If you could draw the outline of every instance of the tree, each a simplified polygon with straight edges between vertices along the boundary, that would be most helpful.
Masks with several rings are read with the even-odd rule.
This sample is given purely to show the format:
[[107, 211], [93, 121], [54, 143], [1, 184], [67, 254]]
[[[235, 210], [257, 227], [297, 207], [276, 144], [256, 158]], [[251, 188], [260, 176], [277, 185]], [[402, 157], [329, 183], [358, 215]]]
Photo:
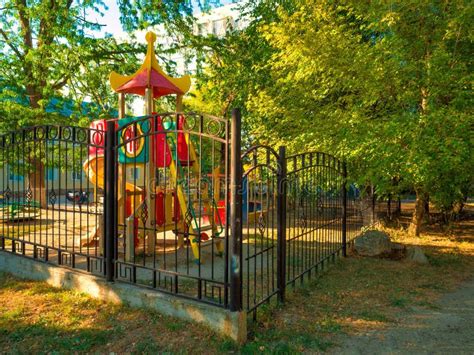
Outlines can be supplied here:
[[[237, 37], [242, 43], [233, 47], [237, 40], [228, 39], [226, 56], [211, 53], [224, 61], [216, 65], [209, 59], [211, 79], [203, 82], [213, 88], [235, 86], [247, 110], [246, 128], [255, 141], [285, 144], [293, 151], [321, 149], [348, 160], [352, 178], [361, 185], [375, 184], [379, 195], [414, 189], [418, 195], [411, 231], [419, 235], [427, 198], [443, 210], [450, 211], [455, 203], [472, 190], [473, 159], [471, 130], [472, 98], [469, 93], [472, 76], [472, 13], [466, 1], [398, 1], [369, 2], [321, 0], [317, 1], [301, 0], [286, 6], [277, 6], [277, 12], [256, 14], [251, 38], [245, 38], [246, 30]], [[250, 73], [239, 86], [242, 73]]]
[[[46, 1], [6, 0], [0, 2], [1, 11], [0, 50], [3, 55], [0, 61], [0, 74], [2, 86], [8, 90], [2, 90], [1, 99], [4, 103], [0, 111], [4, 130], [10, 130], [32, 124], [63, 123], [78, 123], [82, 114], [82, 102], [86, 99], [93, 99], [95, 103], [91, 108], [97, 114], [110, 114], [113, 107], [110, 92], [106, 87], [107, 83], [105, 72], [122, 66], [127, 63], [126, 57], [134, 53], [130, 51], [130, 47], [118, 49], [117, 45], [112, 38], [95, 39], [90, 37], [89, 32], [100, 29], [100, 24], [87, 21], [85, 14], [89, 11], [100, 11], [104, 6], [102, 1], [90, 1], [56, 0]], [[76, 115], [65, 117], [46, 109], [54, 97], [64, 98], [75, 103]], [[30, 174], [29, 180], [33, 190], [40, 197], [39, 190], [44, 189], [44, 182], [36, 172]], [[37, 156], [32, 163], [34, 167], [31, 171], [40, 171], [44, 169], [42, 158]]]
[[[111, 71], [132, 72], [139, 64], [136, 55], [145, 51], [145, 45], [137, 45], [126, 43], [118, 43], [110, 36], [97, 36], [102, 24], [88, 20], [90, 14], [102, 14], [107, 8], [102, 0], [77, 1], [73, 0], [1, 0], [0, 5], [0, 51], [3, 55], [0, 59], [0, 80], [2, 85], [0, 115], [2, 119], [0, 123], [0, 130], [4, 132], [31, 125], [50, 124], [63, 124], [88, 125], [91, 118], [110, 117], [114, 113], [116, 105], [116, 95], [109, 89], [108, 76]], [[189, 1], [170, 1], [150, 2], [121, 0], [118, 4], [122, 11], [121, 21], [127, 30], [145, 27], [149, 24], [156, 24], [171, 21], [167, 28], [171, 30], [185, 29], [191, 22], [189, 14], [193, 4]], [[44, 157], [36, 155], [30, 164], [36, 172], [31, 174], [28, 179], [35, 194], [42, 197], [45, 205], [45, 195], [38, 192], [44, 189], [44, 182], [38, 173], [44, 169]], [[65, 116], [57, 112], [64, 104], [72, 108], [72, 114]], [[84, 102], [90, 103], [84, 111]]]

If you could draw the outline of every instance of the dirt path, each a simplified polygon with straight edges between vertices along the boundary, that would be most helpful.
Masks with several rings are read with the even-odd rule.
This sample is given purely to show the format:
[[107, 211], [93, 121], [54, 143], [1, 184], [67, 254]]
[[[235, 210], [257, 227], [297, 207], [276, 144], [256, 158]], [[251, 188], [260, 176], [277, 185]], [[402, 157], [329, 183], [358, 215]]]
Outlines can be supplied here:
[[408, 316], [401, 318], [397, 326], [381, 331], [375, 331], [356, 336], [350, 336], [343, 340], [341, 346], [332, 350], [338, 354], [444, 354], [474, 354], [474, 280], [471, 280], [455, 292], [445, 295], [433, 309], [414, 308]]

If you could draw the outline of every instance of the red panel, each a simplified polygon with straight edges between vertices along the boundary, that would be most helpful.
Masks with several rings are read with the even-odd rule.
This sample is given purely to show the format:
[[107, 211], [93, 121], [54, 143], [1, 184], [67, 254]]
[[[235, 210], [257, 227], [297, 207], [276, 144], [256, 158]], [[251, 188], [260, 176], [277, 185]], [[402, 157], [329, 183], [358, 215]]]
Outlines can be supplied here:
[[178, 197], [176, 193], [174, 191], [172, 194], [174, 198], [174, 208], [173, 221], [175, 222], [179, 222], [180, 218], [180, 206]]
[[161, 117], [157, 116], [155, 123], [155, 128], [156, 134], [152, 135], [152, 143], [154, 147], [154, 152], [153, 157], [155, 165], [160, 168], [168, 167], [171, 161], [171, 152], [166, 140], [166, 133], [159, 133], [160, 132], [164, 132]]
[[[214, 210], [214, 223], [217, 225], [225, 225], [226, 221], [226, 213], [225, 200], [221, 200], [217, 202], [217, 210]], [[203, 216], [204, 223], [210, 223], [209, 221], [209, 217], [206, 215]], [[204, 212], [208, 212], [206, 208], [204, 208]]]
[[165, 196], [163, 192], [159, 192], [155, 197], [155, 204], [156, 224], [159, 226], [163, 226], [165, 223], [165, 209], [166, 211], [165, 202]]
[[134, 225], [134, 246], [137, 247], [139, 246], [138, 230], [139, 226], [139, 221], [137, 217], [135, 217], [133, 221]]
[[[97, 146], [104, 147], [105, 141], [106, 119], [101, 119], [103, 120], [98, 120], [91, 122], [90, 127], [90, 143]], [[104, 148], [100, 148], [92, 146], [89, 146], [89, 155], [100, 155], [104, 154]]]
[[[178, 133], [177, 142], [178, 157], [182, 165], [188, 165], [188, 160], [192, 159], [188, 155], [188, 146], [187, 146], [185, 137], [184, 133]], [[180, 116], [179, 119], [178, 124], [178, 128], [179, 130], [183, 130], [185, 120], [184, 116]], [[192, 163], [191, 160], [190, 163]]]

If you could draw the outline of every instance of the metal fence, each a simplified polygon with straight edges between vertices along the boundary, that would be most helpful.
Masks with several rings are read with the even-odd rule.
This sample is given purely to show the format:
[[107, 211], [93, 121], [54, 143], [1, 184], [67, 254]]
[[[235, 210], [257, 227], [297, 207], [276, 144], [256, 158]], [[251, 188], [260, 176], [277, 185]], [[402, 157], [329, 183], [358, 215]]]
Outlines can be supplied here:
[[82, 163], [91, 155], [89, 151], [95, 149], [96, 145], [89, 139], [95, 135], [98, 142], [104, 139], [102, 133], [93, 129], [74, 127], [41, 126], [28, 128], [0, 136], [0, 177], [1, 181], [0, 208], [1, 221], [0, 230], [1, 235], [0, 242], [1, 249], [47, 262], [82, 270], [97, 274], [104, 274], [104, 255], [99, 244], [84, 243], [84, 240], [95, 234], [102, 222], [104, 189], [98, 184], [93, 183], [84, 175]]
[[345, 255], [347, 244], [357, 236], [363, 227], [374, 223], [378, 214], [393, 215], [391, 204], [384, 204], [383, 212], [372, 198], [361, 198], [357, 189], [348, 183], [346, 164], [333, 156], [322, 152], [310, 152], [287, 156], [285, 149], [260, 145], [241, 152], [240, 113], [235, 110], [231, 121], [209, 115], [173, 113], [95, 122], [90, 128], [46, 126], [28, 128], [0, 136], [0, 250], [102, 276], [111, 281], [131, 283], [237, 311], [244, 310], [255, 316], [259, 307], [274, 298], [284, 302], [287, 287], [297, 285], [338, 254]]

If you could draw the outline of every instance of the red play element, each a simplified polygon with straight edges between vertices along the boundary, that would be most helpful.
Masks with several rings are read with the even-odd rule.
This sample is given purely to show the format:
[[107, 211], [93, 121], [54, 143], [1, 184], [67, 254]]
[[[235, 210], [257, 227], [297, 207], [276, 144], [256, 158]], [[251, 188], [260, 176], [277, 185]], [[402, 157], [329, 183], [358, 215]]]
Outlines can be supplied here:
[[165, 201], [165, 195], [163, 192], [159, 192], [155, 197], [155, 203], [156, 219], [156, 223], [159, 227], [164, 225], [166, 220], [165, 217], [166, 210]]
[[[217, 202], [217, 210], [214, 211], [214, 223], [217, 225], [225, 225], [226, 217], [226, 213], [225, 200], [221, 200]], [[209, 224], [209, 219], [208, 215], [204, 215], [203, 218], [204, 223]], [[206, 208], [204, 208], [204, 212], [206, 213]]]
[[[190, 162], [190, 158], [188, 150], [188, 146], [186, 143], [185, 135], [181, 132], [178, 133], [177, 142], [177, 152], [181, 165], [185, 166], [193, 164], [191, 160]], [[184, 129], [185, 120], [184, 116], [180, 115], [178, 122], [178, 127], [179, 131]]]
[[89, 145], [89, 155], [100, 155], [104, 154], [105, 135], [106, 127], [106, 119], [101, 119], [103, 120], [98, 120], [91, 122], [90, 127], [90, 141], [91, 145]]
[[207, 233], [203, 232], [201, 232], [200, 237], [201, 241], [205, 241], [209, 240], [209, 235], [208, 237]]
[[157, 133], [152, 136], [152, 142], [154, 149], [153, 159], [155, 164], [158, 168], [168, 167], [171, 161], [171, 152], [166, 140], [167, 134], [164, 130], [161, 117], [157, 116], [155, 123], [155, 130]]
[[166, 95], [177, 93], [182, 91], [174, 85], [168, 80], [164, 76], [153, 69], [144, 69], [130, 80], [121, 86], [116, 90], [117, 92], [130, 93], [145, 96], [145, 90], [148, 86], [153, 88], [153, 97], [160, 97]]
[[123, 142], [127, 142], [125, 145], [125, 152], [131, 156], [136, 156], [140, 146], [141, 140], [142, 139], [135, 139], [137, 138], [141, 136], [141, 135], [137, 130], [137, 125], [132, 124], [123, 129], [120, 134], [122, 136], [122, 140]]
[[134, 225], [133, 229], [134, 231], [134, 246], [137, 247], [139, 246], [139, 240], [138, 233], [139, 221], [137, 217], [135, 217], [133, 221]]
[[[158, 115], [155, 122], [155, 129], [156, 133], [152, 136], [154, 151], [153, 157], [155, 165], [159, 168], [168, 167], [172, 158], [172, 154], [167, 141], [167, 135], [172, 135], [173, 139], [176, 133], [165, 131], [162, 122], [162, 118]], [[184, 133], [178, 131], [177, 138], [177, 154], [181, 165], [184, 166], [190, 165], [194, 162], [188, 160], [190, 159], [189, 152]], [[185, 120], [184, 116], [180, 116], [178, 122], [178, 130], [183, 130]]]
[[117, 119], [108, 119], [110, 120], [103, 119], [100, 120], [92, 121], [90, 125], [90, 129], [89, 133], [90, 137], [89, 154], [90, 156], [100, 155], [104, 154], [106, 128], [107, 126], [107, 121], [116, 121], [116, 130], [118, 126]]
[[181, 213], [179, 201], [177, 194], [174, 192], [172, 192], [172, 196], [174, 197], [174, 210], [173, 219], [171, 219], [175, 222], [179, 222], [180, 221]]

